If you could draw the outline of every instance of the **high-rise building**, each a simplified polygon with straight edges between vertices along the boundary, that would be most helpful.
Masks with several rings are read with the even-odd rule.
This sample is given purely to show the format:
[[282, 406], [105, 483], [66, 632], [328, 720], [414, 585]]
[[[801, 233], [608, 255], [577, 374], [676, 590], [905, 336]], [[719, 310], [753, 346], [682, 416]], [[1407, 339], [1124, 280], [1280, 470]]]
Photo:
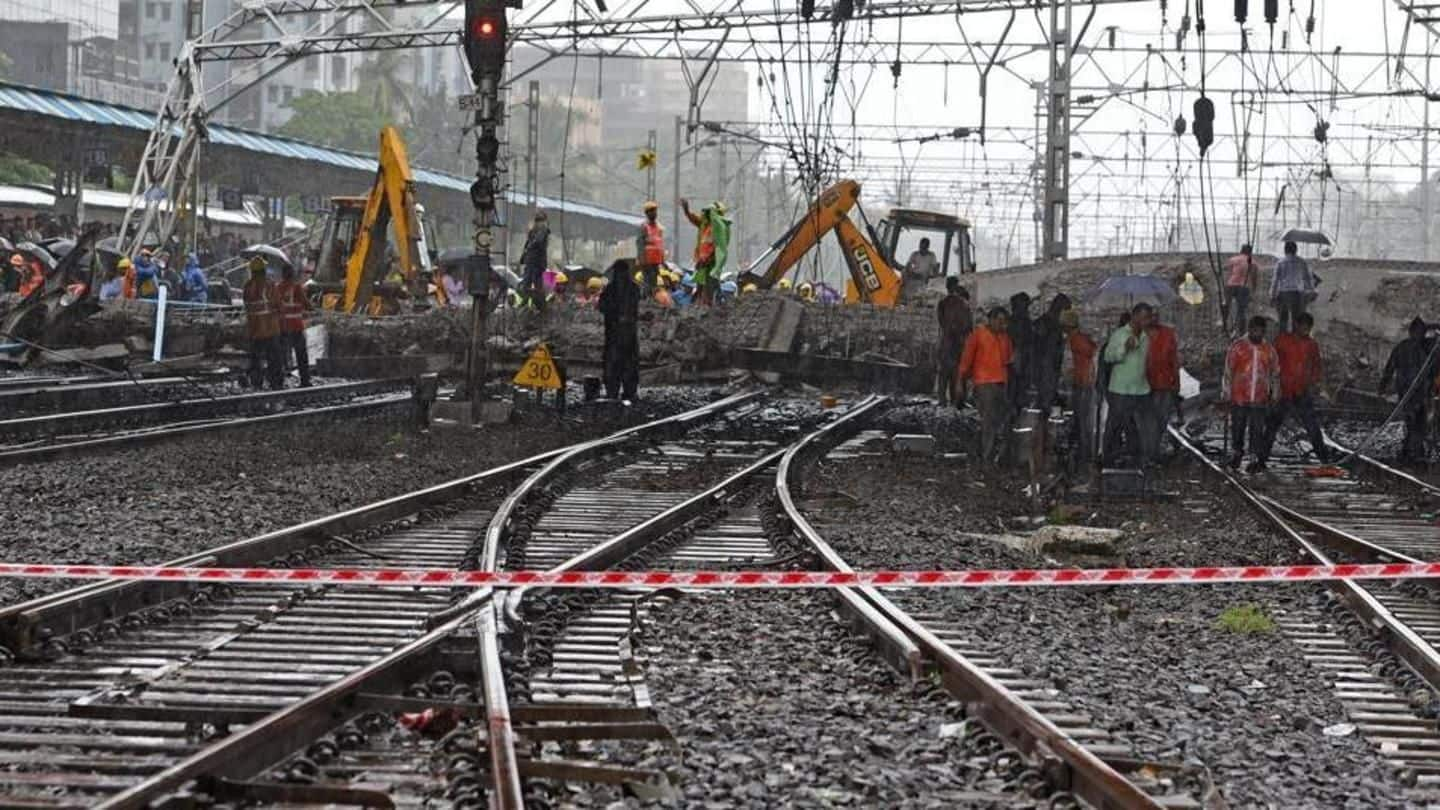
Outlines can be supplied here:
[[110, 102], [149, 107], [159, 102], [138, 85], [139, 66], [128, 27], [137, 0], [0, 0], [0, 52], [8, 59], [6, 80], [38, 87], [82, 95]]

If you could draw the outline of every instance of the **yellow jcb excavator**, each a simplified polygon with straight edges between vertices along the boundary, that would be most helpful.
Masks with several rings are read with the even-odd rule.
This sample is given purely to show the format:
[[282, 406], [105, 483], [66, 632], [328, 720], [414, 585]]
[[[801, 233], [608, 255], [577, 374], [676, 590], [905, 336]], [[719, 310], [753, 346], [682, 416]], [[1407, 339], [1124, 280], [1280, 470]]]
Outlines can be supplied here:
[[[351, 313], [363, 311], [376, 315], [395, 310], [394, 299], [416, 289], [418, 278], [432, 269], [421, 206], [415, 200], [415, 185], [403, 140], [396, 129], [387, 125], [380, 132], [378, 169], [373, 186], [366, 197], [341, 196], [331, 197], [331, 210], [323, 227], [313, 282], [320, 288], [322, 307]], [[404, 281], [403, 285], [384, 281], [391, 228]], [[443, 304], [444, 288], [438, 283], [436, 295]]]
[[849, 212], [854, 207], [864, 220], [864, 211], [858, 207], [860, 184], [852, 180], [843, 180], [824, 191], [801, 218], [741, 273], [740, 285], [753, 284], [761, 290], [776, 285], [829, 231], [835, 233], [850, 275], [846, 285], [845, 301], [849, 303], [864, 302], [890, 308], [900, 302], [904, 280], [895, 257], [903, 236], [907, 241], [929, 235], [943, 238], [943, 252], [939, 253], [941, 275], [949, 274], [952, 251], [958, 258], [957, 273], [975, 272], [974, 255], [969, 222], [961, 217], [922, 210], [895, 208], [874, 229], [865, 221], [869, 237], [850, 219]]

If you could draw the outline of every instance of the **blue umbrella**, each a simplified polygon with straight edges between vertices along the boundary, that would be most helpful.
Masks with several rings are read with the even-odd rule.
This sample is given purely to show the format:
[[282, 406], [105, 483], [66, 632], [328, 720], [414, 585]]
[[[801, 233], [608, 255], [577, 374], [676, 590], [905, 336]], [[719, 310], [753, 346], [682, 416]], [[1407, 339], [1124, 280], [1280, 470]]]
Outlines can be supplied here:
[[1177, 299], [1177, 294], [1166, 280], [1151, 275], [1120, 275], [1109, 277], [1086, 295], [1085, 304], [1099, 308], [1122, 306], [1128, 307], [1140, 302], [1162, 305]]

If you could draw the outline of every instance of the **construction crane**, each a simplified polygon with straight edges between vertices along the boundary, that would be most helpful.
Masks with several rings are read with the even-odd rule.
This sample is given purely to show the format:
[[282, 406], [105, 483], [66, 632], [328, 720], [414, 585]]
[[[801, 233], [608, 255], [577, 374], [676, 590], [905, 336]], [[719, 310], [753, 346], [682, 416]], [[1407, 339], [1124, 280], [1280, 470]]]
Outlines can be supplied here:
[[[415, 286], [419, 277], [432, 271], [430, 252], [423, 219], [423, 208], [416, 202], [414, 181], [403, 140], [395, 127], [385, 126], [380, 133], [379, 162], [375, 180], [367, 196], [332, 196], [331, 210], [322, 229], [313, 283], [320, 288], [324, 307], [349, 312], [383, 313], [386, 303], [402, 291], [392, 285], [378, 284], [384, 277], [392, 227], [395, 247], [406, 286]], [[444, 302], [443, 285], [436, 285], [439, 299]]]
[[[894, 256], [903, 236], [915, 232], [927, 232], [943, 238], [942, 275], [949, 275], [952, 251], [958, 258], [957, 273], [969, 273], [975, 270], [971, 224], [957, 216], [915, 209], [895, 208], [873, 229], [859, 206], [860, 184], [852, 180], [843, 180], [824, 190], [801, 218], [740, 274], [740, 285], [753, 284], [760, 289], [772, 288], [829, 232], [835, 233], [850, 275], [846, 285], [845, 302], [850, 303], [864, 302], [891, 308], [899, 302], [904, 281]], [[868, 236], [849, 217], [852, 208], [861, 214]]]

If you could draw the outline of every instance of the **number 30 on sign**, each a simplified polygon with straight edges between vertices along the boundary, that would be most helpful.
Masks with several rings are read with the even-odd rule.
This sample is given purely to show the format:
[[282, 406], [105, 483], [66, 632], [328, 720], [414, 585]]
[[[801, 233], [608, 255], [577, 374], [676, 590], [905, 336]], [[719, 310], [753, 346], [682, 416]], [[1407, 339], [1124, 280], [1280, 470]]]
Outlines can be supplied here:
[[541, 343], [524, 362], [512, 381], [514, 385], [546, 389], [560, 389], [562, 385], [561, 376], [547, 345]]

